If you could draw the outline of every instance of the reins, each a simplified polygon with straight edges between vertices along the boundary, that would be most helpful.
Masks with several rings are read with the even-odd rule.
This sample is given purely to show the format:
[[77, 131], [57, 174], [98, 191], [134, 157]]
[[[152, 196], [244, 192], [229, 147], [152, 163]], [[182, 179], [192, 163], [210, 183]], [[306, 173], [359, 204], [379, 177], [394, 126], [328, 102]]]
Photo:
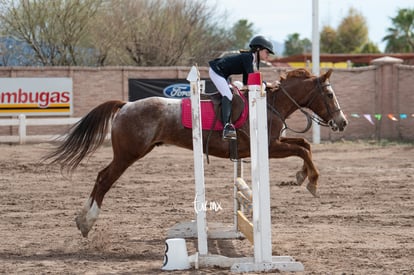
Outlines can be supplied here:
[[[283, 92], [297, 107], [306, 117], [307, 119], [307, 124], [305, 128], [305, 129], [299, 131], [291, 128], [287, 125], [286, 120], [274, 106], [274, 104], [276, 95], [274, 92], [272, 100], [272, 104], [268, 103], [267, 106], [282, 122], [284, 126], [281, 130], [280, 133], [281, 134], [286, 130], [290, 130], [295, 133], [303, 133], [307, 132], [310, 128], [312, 124], [312, 115], [310, 114], [305, 110], [290, 96], [283, 86], [279, 86]], [[272, 116], [269, 125], [270, 125], [269, 129], [269, 133], [271, 133], [272, 120]], [[270, 140], [270, 136], [269, 134], [269, 138]]]

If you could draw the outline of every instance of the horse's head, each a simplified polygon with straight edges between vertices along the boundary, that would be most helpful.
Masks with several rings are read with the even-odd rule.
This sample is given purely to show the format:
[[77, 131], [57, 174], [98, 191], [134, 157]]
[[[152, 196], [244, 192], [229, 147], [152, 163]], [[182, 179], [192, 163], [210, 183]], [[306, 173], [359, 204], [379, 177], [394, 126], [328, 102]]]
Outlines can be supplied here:
[[[330, 127], [334, 131], [343, 131], [348, 123], [346, 118], [340, 107], [333, 89], [329, 81], [332, 71], [331, 69], [326, 73], [318, 77], [314, 76], [305, 69], [297, 69], [287, 73], [287, 76], [281, 78], [281, 82], [280, 89], [289, 100], [291, 102], [290, 106], [293, 107], [287, 113], [288, 115], [295, 110], [299, 109], [309, 117], [321, 125]], [[311, 109], [317, 116], [308, 114], [304, 109], [305, 108]]]
[[347, 125], [348, 122], [343, 112], [340, 107], [334, 91], [330, 83], [329, 79], [333, 70], [331, 69], [323, 75], [313, 78], [312, 82], [314, 86], [311, 91], [310, 97], [306, 107], [310, 109], [316, 113], [323, 121], [321, 122], [326, 124], [334, 131], [343, 131]]

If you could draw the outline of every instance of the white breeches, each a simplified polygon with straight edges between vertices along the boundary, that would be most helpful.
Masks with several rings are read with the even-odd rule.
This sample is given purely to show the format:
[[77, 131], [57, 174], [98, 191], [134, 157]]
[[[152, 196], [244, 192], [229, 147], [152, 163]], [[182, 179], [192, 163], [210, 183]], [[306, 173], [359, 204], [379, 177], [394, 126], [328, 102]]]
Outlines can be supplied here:
[[214, 72], [215, 71], [211, 68], [209, 68], [209, 74], [210, 78], [215, 85], [218, 90], [222, 96], [226, 96], [228, 99], [232, 100], [232, 98], [233, 96], [228, 83], [226, 79], [223, 77]]

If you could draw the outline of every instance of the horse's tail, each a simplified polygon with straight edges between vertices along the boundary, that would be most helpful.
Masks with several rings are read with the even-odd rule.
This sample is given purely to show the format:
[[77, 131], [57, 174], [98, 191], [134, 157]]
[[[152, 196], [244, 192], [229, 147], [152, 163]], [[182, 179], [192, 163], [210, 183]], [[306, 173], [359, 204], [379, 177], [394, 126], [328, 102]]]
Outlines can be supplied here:
[[66, 137], [64, 138], [63, 143], [58, 146], [55, 151], [44, 157], [44, 160], [52, 160], [51, 163], [60, 165], [62, 170], [67, 170], [69, 173], [75, 170], [82, 160], [87, 156], [95, 152], [103, 143], [109, 130], [110, 124], [114, 116], [126, 103], [125, 101], [115, 100], [113, 101], [108, 101], [96, 107], [85, 116], [78, 122], [71, 127]]

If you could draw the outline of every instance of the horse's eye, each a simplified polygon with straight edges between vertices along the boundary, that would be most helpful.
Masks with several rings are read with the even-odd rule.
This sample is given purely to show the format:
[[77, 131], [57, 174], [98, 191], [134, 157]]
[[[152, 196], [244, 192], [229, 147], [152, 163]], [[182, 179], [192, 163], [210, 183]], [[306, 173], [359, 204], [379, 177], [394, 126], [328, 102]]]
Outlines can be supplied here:
[[328, 93], [327, 95], [329, 99], [333, 99], [333, 94], [332, 93]]

